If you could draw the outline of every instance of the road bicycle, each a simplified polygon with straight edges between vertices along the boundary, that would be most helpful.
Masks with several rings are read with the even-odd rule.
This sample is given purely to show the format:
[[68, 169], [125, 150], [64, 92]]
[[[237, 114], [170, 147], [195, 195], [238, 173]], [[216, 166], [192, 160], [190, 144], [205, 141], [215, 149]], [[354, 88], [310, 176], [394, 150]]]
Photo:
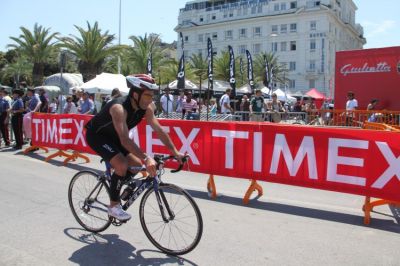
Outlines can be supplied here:
[[[153, 177], [147, 177], [135, 178], [135, 175], [129, 175], [124, 181], [121, 191], [121, 202], [123, 210], [127, 210], [140, 195], [144, 193], [139, 206], [139, 214], [141, 225], [148, 239], [160, 250], [171, 255], [181, 255], [192, 251], [200, 241], [203, 229], [202, 215], [197, 205], [188, 192], [178, 186], [161, 181], [161, 176], [165, 173], [164, 166], [165, 161], [176, 158], [172, 156], [157, 155], [153, 156], [157, 164], [157, 175]], [[111, 225], [120, 226], [124, 223], [108, 215], [108, 207], [110, 200], [109, 188], [112, 171], [111, 165], [106, 161], [106, 170], [102, 174], [87, 170], [78, 172], [72, 179], [69, 186], [68, 195], [69, 204], [74, 217], [81, 226], [88, 231], [97, 233], [105, 230]], [[145, 167], [130, 167], [131, 172], [141, 172], [146, 171]], [[181, 163], [177, 169], [170, 171], [175, 173], [181, 170], [185, 163]], [[184, 162], [189, 158], [186, 156]]]

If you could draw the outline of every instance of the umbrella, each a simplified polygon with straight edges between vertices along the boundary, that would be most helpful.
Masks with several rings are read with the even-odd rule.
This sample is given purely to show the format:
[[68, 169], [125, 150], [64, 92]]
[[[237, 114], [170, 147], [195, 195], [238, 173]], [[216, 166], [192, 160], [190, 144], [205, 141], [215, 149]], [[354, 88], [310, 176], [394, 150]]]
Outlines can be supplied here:
[[325, 95], [318, 91], [318, 90], [314, 88], [309, 91], [305, 94], [315, 99], [324, 99], [325, 97]]

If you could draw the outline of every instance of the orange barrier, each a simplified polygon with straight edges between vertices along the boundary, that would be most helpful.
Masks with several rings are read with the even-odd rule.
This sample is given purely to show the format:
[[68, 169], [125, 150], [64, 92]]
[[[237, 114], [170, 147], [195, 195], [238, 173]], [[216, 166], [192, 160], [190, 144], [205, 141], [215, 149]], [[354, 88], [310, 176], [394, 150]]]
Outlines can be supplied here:
[[46, 163], [47, 162], [56, 157], [66, 157], [66, 159], [64, 159], [63, 163], [64, 167], [69, 161], [74, 161], [79, 158], [80, 158], [84, 159], [88, 164], [90, 161], [90, 159], [88, 157], [77, 151], [73, 151], [72, 154], [69, 154], [62, 150], [58, 150], [57, 152], [45, 158]]
[[369, 120], [372, 122], [389, 125], [390, 126], [399, 126], [400, 122], [400, 111], [373, 110], [368, 111], [366, 110], [359, 110], [349, 111], [337, 109], [329, 110], [331, 109], [321, 109], [319, 110], [313, 110], [308, 113], [309, 120], [316, 117], [321, 120], [321, 125], [332, 126], [359, 127], [363, 127], [364, 123], [365, 123]]
[[[250, 199], [252, 193], [256, 191], [258, 192], [258, 197], [260, 197], [263, 195], [263, 191], [262, 187], [258, 184], [256, 180], [251, 180], [250, 179], [251, 183], [245, 194], [245, 195], [243, 198], [243, 202], [246, 206], [249, 203]], [[214, 175], [209, 175], [209, 178], [207, 182], [207, 189], [211, 198], [214, 199], [218, 198], [217, 197], [217, 192], [214, 177]]]
[[34, 151], [38, 149], [41, 149], [45, 151], [45, 153], [48, 153], [48, 149], [46, 147], [38, 146], [31, 146], [27, 148], [26, 148], [23, 153], [26, 154], [27, 154], [32, 151]]

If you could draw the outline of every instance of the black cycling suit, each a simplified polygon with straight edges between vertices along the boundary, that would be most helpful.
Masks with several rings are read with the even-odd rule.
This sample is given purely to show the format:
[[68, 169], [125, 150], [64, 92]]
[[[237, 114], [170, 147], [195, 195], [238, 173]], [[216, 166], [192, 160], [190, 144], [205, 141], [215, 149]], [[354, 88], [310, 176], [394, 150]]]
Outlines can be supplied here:
[[110, 161], [113, 157], [119, 153], [121, 153], [125, 156], [129, 153], [121, 144], [117, 131], [115, 130], [110, 112], [111, 107], [116, 104], [121, 104], [127, 113], [127, 117], [126, 121], [128, 129], [131, 129], [140, 123], [145, 115], [146, 111], [141, 109], [135, 110], [133, 109], [129, 95], [124, 97], [119, 97], [107, 103], [102, 110], [89, 121], [86, 125], [87, 132], [86, 133], [86, 139], [89, 146], [106, 161]]

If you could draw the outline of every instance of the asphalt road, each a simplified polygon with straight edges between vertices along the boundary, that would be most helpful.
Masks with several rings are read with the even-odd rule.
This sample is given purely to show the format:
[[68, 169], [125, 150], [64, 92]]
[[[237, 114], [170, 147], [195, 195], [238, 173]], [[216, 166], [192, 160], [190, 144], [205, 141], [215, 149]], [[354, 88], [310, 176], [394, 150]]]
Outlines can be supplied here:
[[216, 201], [210, 200], [206, 191], [207, 176], [200, 174], [184, 172], [165, 175], [164, 180], [184, 187], [194, 196], [202, 212], [204, 223], [203, 239], [195, 250], [181, 257], [172, 257], [159, 252], [147, 239], [140, 225], [137, 202], [128, 210], [134, 216], [130, 222], [120, 227], [111, 227], [101, 234], [95, 235], [82, 230], [71, 214], [68, 204], [67, 191], [71, 177], [79, 170], [88, 168], [101, 169], [99, 159], [93, 156], [90, 164], [84, 164], [80, 161], [74, 162], [65, 167], [61, 163], [62, 158], [58, 158], [48, 163], [44, 162], [45, 153], [41, 152], [27, 156], [8, 149], [0, 149], [0, 236], [0, 265], [400, 265], [398, 210], [387, 206], [378, 207], [373, 215], [370, 226], [363, 226], [362, 197], [338, 193], [267, 183], [262, 183], [265, 195], [252, 201], [247, 207], [242, 204], [242, 198], [249, 184], [249, 180], [216, 177], [218, 192], [222, 194]]

